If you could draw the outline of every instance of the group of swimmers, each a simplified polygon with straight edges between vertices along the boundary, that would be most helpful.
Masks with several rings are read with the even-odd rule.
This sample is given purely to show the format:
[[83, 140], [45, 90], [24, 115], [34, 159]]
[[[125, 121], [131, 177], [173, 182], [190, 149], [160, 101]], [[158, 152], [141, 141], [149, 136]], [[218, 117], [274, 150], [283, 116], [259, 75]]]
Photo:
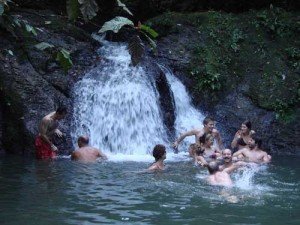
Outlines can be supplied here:
[[[210, 117], [206, 117], [203, 121], [203, 128], [191, 130], [181, 135], [173, 144], [176, 153], [178, 151], [178, 147], [183, 140], [188, 136], [195, 136], [195, 143], [191, 144], [188, 149], [189, 155], [194, 160], [195, 164], [208, 169], [209, 173], [208, 182], [213, 185], [220, 185], [229, 186], [233, 184], [229, 174], [238, 168], [253, 163], [267, 163], [271, 161], [271, 156], [261, 149], [262, 141], [255, 136], [255, 132], [251, 128], [251, 122], [247, 121], [243, 122], [240, 129], [236, 133], [231, 144], [231, 148], [237, 150], [233, 155], [230, 149], [225, 149], [223, 145], [221, 136], [219, 132], [215, 127], [215, 121]], [[50, 159], [55, 158], [58, 148], [53, 144], [53, 136], [63, 137], [63, 133], [58, 128], [58, 121], [66, 117], [67, 111], [66, 107], [60, 107], [55, 111], [50, 113], [43, 118], [39, 126], [39, 133], [35, 140], [36, 155], [37, 159]], [[92, 162], [99, 158], [103, 159], [107, 159], [106, 155], [96, 148], [89, 146], [89, 138], [81, 135], [78, 139], [78, 149], [72, 152], [71, 159], [87, 162]], [[166, 146], [159, 144], [154, 147], [152, 154], [156, 161], [147, 169], [150, 171], [164, 170], [164, 161], [166, 158]]]
[[[181, 141], [188, 136], [195, 136], [195, 142], [189, 146], [189, 156], [192, 157], [196, 165], [207, 168], [210, 174], [207, 179], [210, 184], [214, 185], [231, 186], [232, 182], [230, 175], [231, 173], [240, 167], [255, 164], [267, 163], [271, 161], [271, 156], [261, 149], [262, 143], [261, 139], [255, 137], [255, 132], [251, 128], [251, 122], [247, 121], [243, 122], [240, 129], [236, 133], [231, 144], [232, 149], [237, 151], [232, 155], [232, 150], [228, 148], [224, 148], [220, 134], [215, 127], [215, 121], [210, 117], [206, 117], [203, 122], [203, 129], [194, 129], [183, 134], [174, 142], [173, 147], [177, 149]], [[153, 155], [155, 159], [155, 163], [150, 166], [147, 170], [164, 170], [164, 164], [163, 162], [166, 158], [166, 148], [162, 145], [156, 145], [153, 150]]]

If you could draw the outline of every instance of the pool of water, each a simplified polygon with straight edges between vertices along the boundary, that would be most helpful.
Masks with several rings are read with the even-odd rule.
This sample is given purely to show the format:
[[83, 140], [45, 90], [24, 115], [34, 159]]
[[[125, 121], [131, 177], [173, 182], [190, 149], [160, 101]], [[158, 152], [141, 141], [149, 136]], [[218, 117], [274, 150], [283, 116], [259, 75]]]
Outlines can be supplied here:
[[195, 168], [191, 162], [185, 159], [166, 161], [167, 168], [164, 172], [154, 173], [143, 173], [142, 171], [149, 166], [150, 162], [133, 162], [120, 160], [85, 164], [70, 161], [69, 159], [63, 158], [53, 161], [37, 161], [14, 156], [5, 156], [0, 159], [0, 225], [61, 224], [193, 224], [300, 224], [300, 158], [292, 157], [275, 157], [271, 165], [251, 168], [237, 172], [232, 177], [236, 185], [230, 189], [209, 186], [205, 181], [207, 170]]

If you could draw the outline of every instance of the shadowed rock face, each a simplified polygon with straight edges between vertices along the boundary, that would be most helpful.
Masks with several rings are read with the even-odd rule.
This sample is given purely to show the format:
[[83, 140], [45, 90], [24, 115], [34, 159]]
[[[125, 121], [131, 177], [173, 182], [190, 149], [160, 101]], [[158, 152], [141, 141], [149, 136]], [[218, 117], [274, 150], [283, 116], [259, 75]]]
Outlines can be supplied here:
[[[67, 134], [63, 140], [57, 140], [56, 143], [60, 149], [60, 153], [65, 154], [73, 149], [69, 129], [72, 113], [72, 88], [75, 81], [80, 78], [86, 69], [91, 68], [99, 58], [96, 56], [95, 51], [98, 47], [83, 30], [74, 27], [59, 19], [59, 17], [53, 17], [50, 12], [42, 11], [42, 17], [28, 10], [25, 12], [18, 12], [19, 15], [37, 28], [38, 35], [17, 41], [6, 33], [1, 33], [0, 54], [0, 109], [2, 117], [0, 117], [1, 126], [0, 127], [0, 144], [7, 152], [21, 154], [29, 154], [34, 152], [34, 139], [38, 132], [38, 125], [40, 121], [44, 116], [53, 111], [61, 104], [67, 106], [69, 112], [65, 120], [61, 121], [60, 128], [63, 132]], [[40, 51], [34, 48], [34, 44], [42, 42], [42, 40], [54, 45], [59, 49], [64, 48], [70, 51], [74, 66], [66, 75], [53, 56], [57, 50], [44, 51]], [[31, 43], [25, 48], [22, 47], [22, 42]], [[51, 21], [49, 26], [45, 25], [44, 20]], [[13, 55], [6, 54], [8, 49], [12, 51]]]

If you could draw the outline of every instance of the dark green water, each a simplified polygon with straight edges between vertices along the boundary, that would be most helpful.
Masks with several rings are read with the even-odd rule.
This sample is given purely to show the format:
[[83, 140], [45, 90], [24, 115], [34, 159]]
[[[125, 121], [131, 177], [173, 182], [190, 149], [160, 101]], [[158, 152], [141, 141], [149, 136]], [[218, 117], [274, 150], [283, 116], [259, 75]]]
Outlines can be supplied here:
[[[235, 187], [229, 190], [207, 185], [204, 178], [208, 172], [194, 167], [190, 162], [167, 162], [168, 168], [162, 173], [136, 173], [147, 167], [150, 163], [126, 162], [113, 162], [97, 163], [88, 165], [69, 161], [69, 159], [60, 159], [50, 162], [46, 162], [24, 159], [17, 157], [5, 157], [0, 159], [0, 224], [5, 225], [36, 224], [40, 225], [51, 224], [190, 224], [300, 224], [300, 158], [286, 157], [278, 157], [274, 159], [271, 165], [247, 170], [234, 174]], [[238, 202], [230, 204], [230, 195], [234, 195]]]

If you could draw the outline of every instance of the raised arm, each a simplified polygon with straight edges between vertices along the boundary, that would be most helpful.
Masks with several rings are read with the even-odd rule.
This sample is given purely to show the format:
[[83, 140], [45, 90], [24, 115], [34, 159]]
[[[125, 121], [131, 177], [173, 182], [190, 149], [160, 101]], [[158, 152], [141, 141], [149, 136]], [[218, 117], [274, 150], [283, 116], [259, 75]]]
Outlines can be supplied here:
[[198, 133], [196, 132], [200, 132], [198, 130], [194, 129], [192, 130], [184, 133], [174, 142], [173, 147], [177, 149], [180, 143], [185, 137], [195, 135]]
[[240, 132], [240, 130], [238, 130], [235, 135], [233, 141], [231, 143], [231, 147], [233, 148], [237, 147], [237, 142], [240, 137], [241, 137]]

